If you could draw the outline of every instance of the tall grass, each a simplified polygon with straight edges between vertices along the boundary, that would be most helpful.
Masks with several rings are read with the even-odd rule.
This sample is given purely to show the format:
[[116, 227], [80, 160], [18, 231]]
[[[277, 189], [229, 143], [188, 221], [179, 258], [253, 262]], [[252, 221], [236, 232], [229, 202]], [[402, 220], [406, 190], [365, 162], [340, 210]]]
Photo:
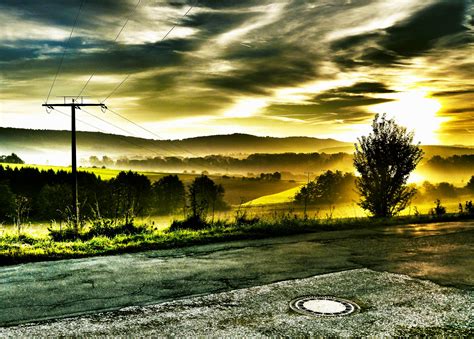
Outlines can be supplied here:
[[273, 220], [257, 220], [253, 217], [247, 223], [245, 217], [238, 222], [230, 222], [220, 221], [199, 230], [179, 229], [174, 231], [154, 229], [148, 226], [137, 226], [132, 233], [129, 227], [120, 226], [124, 232], [118, 231], [114, 232], [110, 231], [104, 235], [98, 234], [89, 237], [79, 237], [73, 240], [62, 240], [54, 241], [52, 237], [36, 237], [32, 236], [7, 234], [0, 237], [0, 264], [7, 265], [36, 261], [65, 259], [151, 250], [184, 247], [194, 245], [250, 239], [256, 239], [314, 232], [356, 229], [409, 224], [472, 219], [473, 215], [461, 214], [448, 214], [441, 216], [426, 215], [412, 216], [405, 216], [388, 219], [359, 218], [331, 219], [301, 218], [290, 213], [286, 213]]

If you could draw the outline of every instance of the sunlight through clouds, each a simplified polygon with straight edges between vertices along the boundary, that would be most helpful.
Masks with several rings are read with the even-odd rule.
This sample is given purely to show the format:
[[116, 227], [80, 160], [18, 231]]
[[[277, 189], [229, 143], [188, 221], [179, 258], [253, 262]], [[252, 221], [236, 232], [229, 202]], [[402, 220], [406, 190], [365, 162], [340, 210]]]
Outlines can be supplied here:
[[251, 117], [259, 113], [261, 109], [267, 105], [267, 99], [255, 98], [245, 98], [247, 99], [242, 99], [237, 102], [234, 106], [224, 112], [223, 116], [230, 118], [244, 118]]
[[425, 144], [436, 144], [440, 143], [437, 133], [440, 129], [443, 122], [447, 121], [447, 119], [436, 116], [442, 106], [440, 102], [436, 99], [428, 97], [427, 93], [421, 90], [417, 91], [413, 91], [398, 93], [394, 94], [395, 101], [383, 103], [378, 105], [371, 106], [370, 110], [375, 113], [387, 113], [388, 117], [393, 118], [401, 125], [406, 127], [409, 131], [414, 131], [415, 135], [415, 140]]

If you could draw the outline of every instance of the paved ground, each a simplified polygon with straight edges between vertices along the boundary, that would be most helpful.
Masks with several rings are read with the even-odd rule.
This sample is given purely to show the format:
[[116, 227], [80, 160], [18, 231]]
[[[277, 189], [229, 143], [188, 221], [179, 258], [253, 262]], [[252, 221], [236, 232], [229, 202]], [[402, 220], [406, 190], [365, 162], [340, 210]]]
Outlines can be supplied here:
[[[249, 337], [356, 336], [372, 336], [441, 335], [447, 337], [468, 337], [474, 335], [474, 316], [472, 312], [474, 293], [453, 288], [441, 287], [433, 283], [391, 273], [382, 273], [364, 269], [358, 269], [336, 273], [332, 273], [299, 280], [294, 280], [163, 303], [151, 306], [125, 308], [121, 310], [35, 324], [0, 329], [0, 337], [61, 337], [74, 335], [80, 337], [100, 336], [147, 337], [165, 336], [180, 337]], [[357, 314], [336, 318], [316, 318], [296, 313], [289, 309], [289, 301], [296, 297], [313, 294], [342, 296], [360, 303], [361, 309]]]
[[153, 304], [185, 297], [209, 294], [254, 286], [259, 286], [278, 281], [304, 278], [327, 273], [359, 268], [368, 268], [381, 272], [386, 271], [429, 280], [441, 285], [457, 287], [471, 293], [474, 285], [474, 250], [472, 246], [474, 238], [474, 222], [465, 222], [381, 228], [377, 229], [317, 233], [281, 238], [192, 247], [185, 249], [148, 252], [126, 255], [27, 264], [0, 268], [0, 326], [11, 325], [38, 320], [108, 310], [114, 310], [127, 306]]

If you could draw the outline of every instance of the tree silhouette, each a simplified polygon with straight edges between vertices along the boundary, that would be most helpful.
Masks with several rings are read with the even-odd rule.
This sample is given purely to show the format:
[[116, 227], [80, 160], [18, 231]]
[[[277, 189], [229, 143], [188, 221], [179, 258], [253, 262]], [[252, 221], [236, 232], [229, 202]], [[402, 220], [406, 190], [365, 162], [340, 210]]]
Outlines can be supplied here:
[[360, 176], [356, 180], [356, 187], [361, 196], [360, 206], [369, 211], [376, 217], [390, 217], [397, 214], [405, 208], [416, 192], [414, 188], [406, 186], [407, 179], [422, 158], [423, 153], [419, 146], [413, 144], [413, 132], [407, 132], [406, 128], [397, 125], [393, 119], [387, 119], [385, 113], [381, 118], [377, 114], [372, 124], [372, 133], [357, 140], [359, 144], [355, 144], [354, 165]]
[[189, 196], [191, 211], [191, 216], [197, 219], [204, 220], [211, 209], [212, 214], [212, 218], [214, 218], [214, 213], [216, 209], [223, 209], [226, 205], [223, 198], [225, 192], [223, 187], [214, 183], [215, 182], [205, 175], [200, 176], [195, 178], [189, 188]]
[[185, 188], [183, 182], [179, 179], [177, 175], [167, 175], [154, 183], [152, 189], [153, 193], [154, 205], [154, 211], [161, 214], [171, 213], [183, 207], [185, 202]]

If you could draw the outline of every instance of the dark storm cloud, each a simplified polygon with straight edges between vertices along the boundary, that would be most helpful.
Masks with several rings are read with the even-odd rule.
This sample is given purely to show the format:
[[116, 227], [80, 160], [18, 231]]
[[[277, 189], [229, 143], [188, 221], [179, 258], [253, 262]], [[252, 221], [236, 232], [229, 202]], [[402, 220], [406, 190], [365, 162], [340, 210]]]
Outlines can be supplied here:
[[229, 0], [225, 1], [221, 0], [220, 1], [212, 0], [169, 0], [165, 2], [171, 6], [177, 7], [192, 6], [208, 8], [216, 10], [231, 9], [245, 9], [250, 7], [259, 6], [263, 5], [267, 3], [271, 3], [271, 0]]
[[[136, 45], [127, 45], [126, 47], [108, 42], [94, 42], [90, 45], [79, 44], [75, 47], [69, 48], [63, 63], [64, 67], [61, 72], [66, 75], [74, 75], [88, 73], [106, 74], [113, 73], [127, 73], [147, 70], [159, 67], [168, 67], [182, 65], [184, 56], [183, 52], [193, 51], [197, 48], [195, 41], [188, 39], [171, 39], [161, 42]], [[63, 50], [57, 52], [58, 58], [26, 59], [16, 59], [11, 61], [3, 75], [8, 78], [19, 79], [33, 77], [48, 77], [56, 69], [58, 60]], [[86, 46], [100, 46], [105, 47], [104, 50], [92, 51], [76, 51], [80, 48], [89, 48]], [[31, 58], [37, 53], [37, 49], [31, 49], [29, 57]]]
[[326, 91], [315, 96], [311, 101], [321, 104], [327, 105], [328, 108], [335, 108], [355, 106], [364, 106], [390, 101], [390, 99], [382, 98], [376, 98], [366, 95], [369, 94], [392, 93], [396, 92], [388, 88], [387, 88], [385, 84], [378, 82], [358, 82], [351, 86], [340, 87]]
[[399, 55], [406, 56], [416, 56], [428, 50], [433, 47], [437, 40], [443, 37], [466, 31], [466, 29], [463, 25], [467, 2], [464, 0], [443, 0], [431, 6], [418, 12], [411, 18], [401, 23], [386, 29], [387, 36], [385, 36], [381, 44], [387, 49], [393, 51]]
[[217, 89], [228, 91], [233, 91], [243, 93], [266, 94], [275, 87], [282, 86], [288, 86], [299, 83], [312, 80], [316, 77], [317, 73], [318, 67], [315, 61], [317, 57], [305, 52], [302, 48], [279, 41], [261, 48], [245, 47], [241, 45], [231, 48], [224, 54], [223, 59], [232, 61], [238, 64], [239, 68], [224, 75], [211, 76], [206, 79], [205, 83]]
[[446, 113], [474, 113], [474, 108], [472, 107], [467, 107], [463, 108], [450, 109], [443, 111]]
[[[20, 39], [10, 42], [8, 45], [0, 46], [0, 62], [11, 61], [18, 61], [35, 59], [42, 55], [48, 54], [50, 56], [61, 56], [63, 52], [64, 42], [53, 40], [41, 40]], [[88, 39], [84, 39], [80, 37], [74, 37], [69, 41], [68, 48], [71, 51], [75, 51], [96, 48], [102, 48], [110, 43], [108, 42]]]
[[[74, 22], [82, 0], [70, 0], [66, 1], [62, 0], [2, 0], [0, 3], [0, 11], [4, 11], [13, 13], [22, 19], [35, 21], [57, 26], [70, 27]], [[89, 1], [85, 0], [78, 23], [79, 26], [84, 25], [97, 26], [103, 24], [100, 19], [102, 17], [107, 17], [122, 16], [129, 13], [135, 8], [135, 3], [125, 0], [111, 0]]]
[[[405, 59], [421, 55], [435, 47], [437, 43], [446, 45], [443, 47], [460, 47], [473, 40], [467, 28], [463, 26], [467, 9], [467, 1], [461, 0], [442, 0], [419, 11], [405, 20], [383, 30], [348, 37], [333, 42], [331, 47], [336, 53], [336, 62], [345, 67], [353, 67], [359, 65], [371, 65], [375, 64], [384, 65], [403, 63]], [[440, 41], [444, 38], [450, 36], [449, 43]]]
[[388, 87], [384, 84], [379, 82], [358, 82], [351, 86], [338, 88], [336, 91], [340, 93], [394, 93], [395, 91], [391, 89], [387, 88]]
[[474, 94], [474, 89], [466, 89], [464, 90], [456, 90], [444, 91], [436, 92], [432, 94], [435, 97], [447, 97], [463, 95], [470, 94]]
[[4, 62], [11, 62], [11, 61], [27, 59], [37, 57], [40, 53], [40, 49], [38, 48], [16, 47], [0, 46], [0, 66]]

